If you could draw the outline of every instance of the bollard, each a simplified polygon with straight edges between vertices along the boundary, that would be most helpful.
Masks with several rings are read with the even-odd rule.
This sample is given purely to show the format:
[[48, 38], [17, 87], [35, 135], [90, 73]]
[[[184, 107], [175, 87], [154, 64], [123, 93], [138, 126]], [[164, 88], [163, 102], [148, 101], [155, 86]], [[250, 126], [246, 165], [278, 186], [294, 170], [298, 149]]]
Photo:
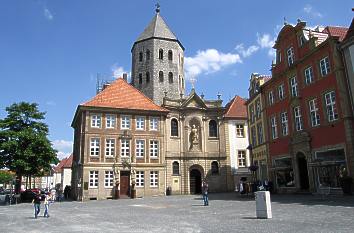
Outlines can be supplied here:
[[269, 191], [257, 191], [259, 192], [255, 192], [256, 210], [256, 214], [257, 218], [261, 218], [266, 219], [272, 218], [271, 204], [270, 195]]

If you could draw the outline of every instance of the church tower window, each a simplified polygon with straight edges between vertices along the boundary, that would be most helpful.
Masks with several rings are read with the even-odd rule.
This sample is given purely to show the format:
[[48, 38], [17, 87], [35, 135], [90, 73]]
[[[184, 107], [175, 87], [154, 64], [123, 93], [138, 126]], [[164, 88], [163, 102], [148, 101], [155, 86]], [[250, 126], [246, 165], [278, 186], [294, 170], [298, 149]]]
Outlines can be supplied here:
[[173, 83], [173, 73], [171, 72], [170, 71], [168, 75], [169, 83]]
[[141, 51], [139, 54], [139, 62], [142, 62], [143, 58], [143, 53]]
[[142, 79], [142, 75], [143, 74], [139, 73], [139, 81], [138, 79], [139, 85], [141, 85], [143, 80]]
[[163, 71], [159, 71], [159, 82], [163, 82], [164, 80], [164, 76]]
[[163, 49], [159, 49], [159, 59], [162, 60], [163, 60]]
[[210, 120], [209, 123], [209, 137], [217, 137], [217, 124], [215, 120]]
[[171, 122], [171, 136], [178, 137], [178, 123], [177, 119], [172, 119]]
[[146, 83], [149, 83], [150, 81], [150, 73], [148, 72], [146, 72]]
[[169, 50], [168, 53], [168, 60], [171, 61], [173, 60], [173, 54], [172, 50]]
[[146, 60], [150, 60], [150, 50], [147, 50], [146, 53]]

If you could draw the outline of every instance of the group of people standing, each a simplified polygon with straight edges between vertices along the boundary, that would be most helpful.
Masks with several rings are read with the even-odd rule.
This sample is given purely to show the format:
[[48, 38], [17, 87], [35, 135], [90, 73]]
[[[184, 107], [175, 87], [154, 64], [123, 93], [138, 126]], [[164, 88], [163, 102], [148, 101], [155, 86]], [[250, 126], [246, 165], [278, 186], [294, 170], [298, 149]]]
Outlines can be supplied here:
[[36, 194], [33, 199], [32, 202], [34, 205], [34, 214], [35, 218], [37, 218], [40, 212], [40, 210], [41, 202], [43, 201], [45, 209], [44, 213], [44, 217], [48, 218], [49, 216], [49, 204], [52, 198], [50, 192], [48, 195], [47, 193], [44, 197], [40, 194]]

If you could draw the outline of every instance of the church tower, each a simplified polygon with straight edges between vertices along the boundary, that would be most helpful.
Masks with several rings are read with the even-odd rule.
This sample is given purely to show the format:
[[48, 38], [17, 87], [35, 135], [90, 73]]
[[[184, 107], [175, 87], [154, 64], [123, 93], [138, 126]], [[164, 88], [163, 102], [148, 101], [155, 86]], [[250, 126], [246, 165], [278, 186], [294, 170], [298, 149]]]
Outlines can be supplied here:
[[185, 85], [184, 70], [183, 66], [184, 62], [184, 48], [180, 42], [167, 25], [161, 16], [159, 6], [157, 4], [156, 13], [152, 20], [135, 42], [132, 48], [132, 84], [150, 98], [157, 104], [161, 106], [164, 97], [175, 99], [180, 98], [181, 94], [185, 95]]

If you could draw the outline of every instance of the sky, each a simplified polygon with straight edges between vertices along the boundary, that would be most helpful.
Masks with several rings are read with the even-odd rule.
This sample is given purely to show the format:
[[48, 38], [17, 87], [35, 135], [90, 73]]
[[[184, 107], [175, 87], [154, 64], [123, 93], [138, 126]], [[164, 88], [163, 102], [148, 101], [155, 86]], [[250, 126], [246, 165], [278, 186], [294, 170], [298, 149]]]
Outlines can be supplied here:
[[[92, 0], [0, 0], [0, 118], [4, 118], [6, 114], [5, 108], [14, 103], [22, 101], [38, 103], [40, 111], [46, 112], [45, 122], [49, 127], [49, 137], [61, 158], [69, 155], [72, 150], [73, 137], [72, 120], [78, 105], [92, 98], [96, 92], [97, 76], [110, 78], [131, 70], [131, 49], [134, 42], [154, 16], [156, 1], [144, 0], [132, 0], [126, 1], [108, 0], [102, 1]], [[284, 19], [291, 24], [296, 24], [297, 18], [306, 21], [308, 27], [333, 25], [349, 27], [354, 14], [352, 10], [353, 2], [349, 0], [302, 0], [292, 1], [276, 0], [272, 1], [202, 0], [160, 0], [161, 10], [160, 14], [185, 48], [185, 69], [186, 79], [196, 79], [195, 88], [198, 94], [204, 93], [206, 99], [216, 99], [219, 92], [225, 104], [235, 95], [247, 98], [250, 73], [271, 74], [270, 69], [274, 53], [272, 47], [278, 33], [284, 24]], [[192, 87], [187, 81], [187, 95]]]

